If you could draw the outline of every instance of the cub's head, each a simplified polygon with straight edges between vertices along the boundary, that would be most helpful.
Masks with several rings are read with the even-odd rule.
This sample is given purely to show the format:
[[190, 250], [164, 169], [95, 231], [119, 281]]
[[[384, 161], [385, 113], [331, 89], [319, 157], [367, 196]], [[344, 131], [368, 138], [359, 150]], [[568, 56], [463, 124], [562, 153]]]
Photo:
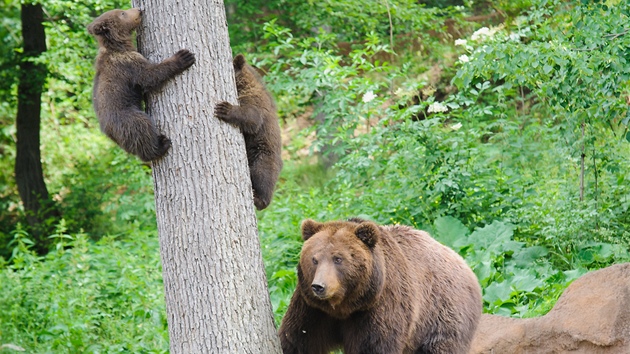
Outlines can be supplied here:
[[261, 76], [257, 69], [248, 64], [246, 58], [241, 54], [239, 54], [233, 58], [233, 66], [236, 80], [237, 90], [240, 96], [242, 92], [244, 96], [259, 95], [264, 91]]
[[298, 272], [300, 291], [309, 305], [316, 307], [335, 317], [345, 318], [363, 306], [367, 306], [380, 290], [383, 276], [379, 262], [380, 253], [374, 253], [382, 233], [380, 227], [371, 222], [339, 221], [320, 223], [310, 220], [305, 220], [302, 224], [302, 236], [305, 242], [302, 249]]
[[132, 32], [141, 24], [141, 9], [135, 8], [126, 10], [120, 10], [118, 9], [109, 11], [96, 18], [87, 28], [88, 32], [96, 37], [101, 43], [118, 44], [122, 44], [130, 41]]
[[245, 58], [242, 54], [238, 54], [237, 56], [233, 58], [233, 65], [235, 73], [242, 71], [245, 66], [246, 64], [247, 66], [247, 62]]

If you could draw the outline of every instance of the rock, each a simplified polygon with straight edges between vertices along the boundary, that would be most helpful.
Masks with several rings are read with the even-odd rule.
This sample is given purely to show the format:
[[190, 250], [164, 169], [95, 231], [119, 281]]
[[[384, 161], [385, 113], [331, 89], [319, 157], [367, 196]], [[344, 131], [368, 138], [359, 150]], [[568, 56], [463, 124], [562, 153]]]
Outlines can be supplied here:
[[499, 354], [503, 353], [514, 354], [527, 354], [531, 353], [542, 354], [560, 353], [583, 354], [630, 354], [630, 262], [612, 266], [589, 273], [575, 280], [566, 290], [549, 313], [539, 318], [515, 319], [492, 315], [483, 315], [473, 341], [470, 354]]

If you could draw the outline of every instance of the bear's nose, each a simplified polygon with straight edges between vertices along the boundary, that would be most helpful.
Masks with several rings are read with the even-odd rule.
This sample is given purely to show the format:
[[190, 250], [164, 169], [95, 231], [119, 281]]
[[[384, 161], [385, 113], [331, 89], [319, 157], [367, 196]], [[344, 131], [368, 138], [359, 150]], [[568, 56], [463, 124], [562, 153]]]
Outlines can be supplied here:
[[325, 288], [324, 286], [317, 284], [312, 284], [311, 289], [312, 287], [313, 292], [318, 296], [322, 296], [324, 294]]

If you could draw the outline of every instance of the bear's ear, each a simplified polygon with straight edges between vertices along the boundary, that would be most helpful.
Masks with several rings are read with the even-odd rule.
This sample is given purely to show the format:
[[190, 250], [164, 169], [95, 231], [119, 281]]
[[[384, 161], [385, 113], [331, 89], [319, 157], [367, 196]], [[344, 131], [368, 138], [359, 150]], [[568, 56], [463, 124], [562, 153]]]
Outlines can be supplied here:
[[106, 21], [95, 21], [88, 25], [87, 29], [90, 34], [93, 35], [105, 36], [110, 31], [109, 27], [109, 23]]
[[310, 219], [307, 219], [302, 222], [301, 231], [302, 229], [302, 237], [304, 241], [308, 240], [308, 239], [322, 229], [323, 225], [322, 223], [319, 223]]
[[235, 71], [240, 71], [244, 67], [246, 63], [246, 59], [245, 58], [242, 54], [238, 54], [233, 60], [233, 64]]
[[373, 248], [377, 243], [380, 236], [380, 231], [379, 227], [375, 224], [371, 222], [364, 222], [358, 225], [355, 231], [355, 235], [370, 248]]

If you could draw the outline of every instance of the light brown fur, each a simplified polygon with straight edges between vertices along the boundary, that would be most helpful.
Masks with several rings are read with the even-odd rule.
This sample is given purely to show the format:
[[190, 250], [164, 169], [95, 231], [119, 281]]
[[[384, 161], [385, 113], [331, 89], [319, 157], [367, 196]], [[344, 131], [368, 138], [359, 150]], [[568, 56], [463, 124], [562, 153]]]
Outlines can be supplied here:
[[303, 221], [302, 232], [305, 241], [298, 268], [298, 285], [282, 323], [279, 332], [284, 353], [306, 353], [325, 354], [336, 348], [343, 348], [345, 354], [366, 353], [386, 353], [391, 354], [410, 353], [459, 354], [467, 353], [482, 310], [481, 290], [474, 274], [458, 254], [434, 240], [427, 233], [404, 226], [379, 226], [371, 222], [355, 219], [351, 221], [339, 221], [320, 223], [309, 220]]

